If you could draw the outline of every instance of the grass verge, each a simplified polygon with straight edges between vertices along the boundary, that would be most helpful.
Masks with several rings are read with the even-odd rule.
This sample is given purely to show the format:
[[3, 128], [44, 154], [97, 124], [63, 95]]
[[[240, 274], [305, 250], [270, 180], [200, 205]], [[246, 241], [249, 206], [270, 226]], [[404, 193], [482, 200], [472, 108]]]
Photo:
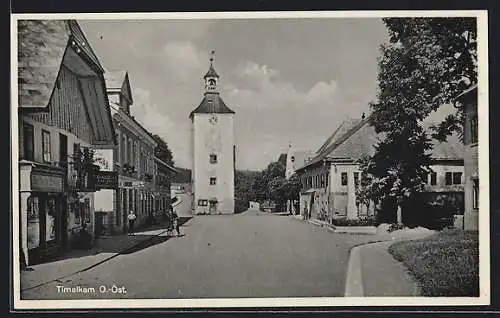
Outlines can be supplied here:
[[420, 284], [422, 296], [460, 296], [479, 297], [479, 268], [478, 233], [459, 230], [444, 230], [436, 234], [420, 240], [397, 242], [390, 246], [389, 251], [395, 259], [403, 263]]

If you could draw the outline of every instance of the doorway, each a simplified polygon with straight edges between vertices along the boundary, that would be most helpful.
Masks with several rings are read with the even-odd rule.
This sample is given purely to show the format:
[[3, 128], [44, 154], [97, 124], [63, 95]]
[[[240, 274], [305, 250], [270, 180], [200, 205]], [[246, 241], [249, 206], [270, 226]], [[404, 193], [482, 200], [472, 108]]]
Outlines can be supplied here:
[[214, 214], [217, 213], [217, 206], [218, 204], [217, 200], [210, 200], [209, 203], [209, 212], [210, 214]]

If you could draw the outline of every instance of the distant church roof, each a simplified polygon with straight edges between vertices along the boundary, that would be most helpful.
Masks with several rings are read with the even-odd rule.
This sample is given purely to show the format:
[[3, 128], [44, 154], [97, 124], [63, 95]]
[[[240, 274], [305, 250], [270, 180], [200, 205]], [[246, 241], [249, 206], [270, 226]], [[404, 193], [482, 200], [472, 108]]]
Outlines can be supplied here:
[[207, 93], [204, 97], [199, 106], [194, 110], [190, 114], [190, 118], [196, 113], [204, 113], [208, 114], [213, 113], [223, 114], [225, 113], [234, 114], [235, 112], [228, 107], [224, 102], [218, 93]]

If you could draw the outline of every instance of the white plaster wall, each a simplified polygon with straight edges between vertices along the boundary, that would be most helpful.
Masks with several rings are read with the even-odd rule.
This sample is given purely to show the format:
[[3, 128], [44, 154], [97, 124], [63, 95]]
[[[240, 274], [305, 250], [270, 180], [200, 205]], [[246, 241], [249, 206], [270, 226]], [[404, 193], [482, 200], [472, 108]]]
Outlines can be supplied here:
[[[463, 165], [453, 164], [440, 164], [436, 165], [431, 165], [430, 167], [433, 171], [437, 173], [436, 178], [436, 185], [430, 187], [434, 190], [438, 190], [438, 191], [443, 188], [446, 187], [446, 172], [461, 172], [462, 174], [462, 179], [461, 183], [462, 187], [465, 182], [464, 170], [464, 166]], [[428, 177], [428, 182], [426, 183], [430, 184], [430, 174]]]
[[[101, 189], [103, 190], [96, 191], [94, 195], [95, 205], [95, 211], [106, 212], [114, 212], [113, 191], [115, 190], [109, 189]], [[95, 162], [99, 166], [101, 171], [113, 171], [113, 163], [114, 165], [113, 156], [113, 149], [96, 149], [94, 157], [95, 159], [99, 158], [103, 159]]]
[[[234, 134], [234, 116], [231, 114], [217, 114], [218, 120], [214, 126], [209, 122], [210, 114], [194, 114], [194, 137], [193, 173], [195, 200], [195, 212], [197, 213], [205, 211], [208, 212], [208, 207], [198, 207], [198, 200], [203, 199], [208, 200], [213, 197], [217, 198], [218, 202], [218, 212], [225, 214], [234, 213], [234, 175], [233, 156]], [[209, 160], [209, 155], [213, 152], [217, 155], [217, 163], [211, 164]], [[217, 177], [217, 185], [210, 185], [210, 177]]]
[[[334, 209], [336, 209], [343, 214], [349, 219], [354, 219], [358, 218], [358, 213], [356, 205], [356, 200], [354, 178], [354, 172], [360, 172], [358, 164], [332, 164], [330, 174], [330, 190], [334, 195], [333, 201]], [[347, 185], [342, 185], [341, 178], [343, 172], [347, 173], [348, 182]], [[345, 201], [339, 198], [340, 193], [347, 193], [347, 197]]]

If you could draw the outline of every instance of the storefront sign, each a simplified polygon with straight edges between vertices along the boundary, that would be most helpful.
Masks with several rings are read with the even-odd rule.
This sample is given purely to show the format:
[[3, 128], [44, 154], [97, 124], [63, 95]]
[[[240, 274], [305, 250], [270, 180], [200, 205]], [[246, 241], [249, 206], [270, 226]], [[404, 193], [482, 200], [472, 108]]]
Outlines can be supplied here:
[[125, 188], [143, 188], [144, 186], [144, 182], [138, 181], [124, 181], [120, 182], [120, 187]]
[[62, 176], [56, 176], [41, 174], [31, 173], [31, 187], [33, 191], [56, 192], [64, 192], [64, 185]]
[[118, 189], [118, 176], [117, 172], [111, 171], [100, 171], [95, 174], [95, 180], [94, 178], [95, 186], [96, 190], [103, 189]]

